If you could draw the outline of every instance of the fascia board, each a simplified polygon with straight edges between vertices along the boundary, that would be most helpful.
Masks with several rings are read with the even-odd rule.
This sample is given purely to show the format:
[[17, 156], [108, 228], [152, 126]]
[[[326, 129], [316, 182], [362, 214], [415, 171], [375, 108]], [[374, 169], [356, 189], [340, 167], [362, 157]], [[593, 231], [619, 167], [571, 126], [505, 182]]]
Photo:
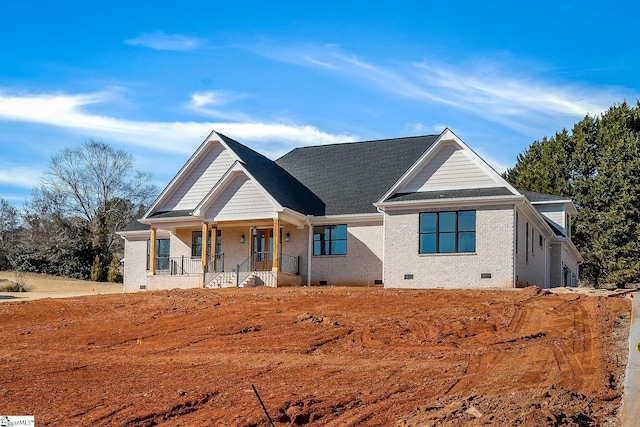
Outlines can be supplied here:
[[533, 205], [553, 205], [555, 204], [564, 205], [566, 212], [572, 216], [576, 216], [578, 214], [577, 209], [572, 199], [563, 199], [561, 200], [545, 201], [529, 202]]
[[329, 225], [347, 223], [353, 224], [356, 223], [360, 223], [376, 221], [383, 221], [383, 213], [370, 213], [368, 214], [359, 214], [339, 215], [317, 216], [309, 216], [309, 223], [312, 225]]
[[462, 206], [479, 205], [486, 205], [510, 203], [517, 203], [522, 201], [525, 196], [514, 195], [508, 196], [480, 197], [450, 198], [446, 199], [421, 200], [401, 201], [389, 201], [374, 204], [374, 206], [384, 210], [386, 208], [414, 208], [423, 206], [431, 208], [440, 207]]

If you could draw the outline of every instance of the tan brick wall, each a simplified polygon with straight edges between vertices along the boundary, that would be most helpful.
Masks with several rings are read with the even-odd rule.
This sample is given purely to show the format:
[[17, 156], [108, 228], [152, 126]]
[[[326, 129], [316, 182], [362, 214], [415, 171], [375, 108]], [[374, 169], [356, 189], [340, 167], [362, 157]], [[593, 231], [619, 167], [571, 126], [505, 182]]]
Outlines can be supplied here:
[[[464, 210], [476, 210], [476, 252], [472, 254], [419, 254], [419, 213], [454, 210], [455, 209], [432, 209], [388, 210], [385, 217], [386, 238], [385, 243], [385, 287], [420, 288], [479, 288], [500, 287], [513, 288], [513, 205], [504, 206], [492, 206], [464, 207]], [[481, 278], [482, 273], [491, 273], [491, 278]], [[406, 280], [404, 275], [413, 275], [413, 279]]]
[[382, 251], [383, 231], [382, 222], [370, 222], [366, 223], [347, 224], [347, 254], [331, 256], [312, 256], [311, 284], [315, 286], [319, 285], [321, 281], [326, 281], [328, 286], [374, 286], [375, 280], [382, 280]]

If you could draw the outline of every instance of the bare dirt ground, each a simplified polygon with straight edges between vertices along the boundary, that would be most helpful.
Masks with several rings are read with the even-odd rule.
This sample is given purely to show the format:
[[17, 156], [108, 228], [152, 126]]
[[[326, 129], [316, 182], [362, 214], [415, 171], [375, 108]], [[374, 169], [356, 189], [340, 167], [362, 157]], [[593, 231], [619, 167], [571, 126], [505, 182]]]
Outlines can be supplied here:
[[624, 371], [628, 351], [629, 301], [618, 297], [581, 295], [575, 293], [551, 294], [534, 287], [516, 291], [467, 291], [334, 288], [183, 290], [0, 303], [0, 414], [34, 415], [38, 426], [268, 426], [267, 419], [252, 389], [255, 383], [275, 426], [429, 426], [433, 425], [618, 426]]

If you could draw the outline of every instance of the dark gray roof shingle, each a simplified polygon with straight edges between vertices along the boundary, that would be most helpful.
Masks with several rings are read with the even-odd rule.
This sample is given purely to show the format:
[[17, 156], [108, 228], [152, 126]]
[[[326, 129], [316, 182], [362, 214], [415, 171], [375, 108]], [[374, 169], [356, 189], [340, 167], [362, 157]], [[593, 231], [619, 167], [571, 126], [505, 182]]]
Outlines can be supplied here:
[[557, 202], [569, 200], [571, 199], [569, 197], [553, 195], [535, 192], [521, 190], [517, 190], [526, 197], [529, 201], [533, 203], [538, 202]]
[[506, 187], [492, 187], [490, 188], [464, 189], [456, 190], [428, 191], [430, 192], [403, 193], [395, 194], [387, 199], [389, 201], [408, 201], [445, 199], [460, 198], [483, 197], [506, 196], [514, 194]]
[[373, 206], [390, 188], [417, 160], [435, 141], [439, 135], [422, 136], [317, 146], [297, 148], [277, 160], [276, 163], [296, 178], [324, 202], [327, 215], [375, 213], [377, 209]]
[[241, 160], [247, 170], [265, 189], [271, 195], [283, 206], [304, 214], [323, 215], [326, 209], [322, 200], [288, 172], [273, 161], [238, 142], [222, 134], [218, 134], [228, 146]]

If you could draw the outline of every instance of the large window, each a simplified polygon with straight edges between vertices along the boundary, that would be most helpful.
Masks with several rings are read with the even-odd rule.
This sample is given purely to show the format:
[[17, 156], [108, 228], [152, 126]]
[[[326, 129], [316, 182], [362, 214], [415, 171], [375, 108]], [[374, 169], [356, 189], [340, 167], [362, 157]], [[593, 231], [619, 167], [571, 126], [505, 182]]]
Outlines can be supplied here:
[[347, 225], [329, 225], [327, 226], [314, 226], [313, 233], [313, 255], [346, 255], [347, 251]]
[[[156, 270], [165, 270], [169, 268], [170, 246], [170, 239], [156, 239]], [[147, 271], [150, 267], [150, 240], [147, 240]]]
[[452, 212], [443, 212], [421, 213], [419, 220], [419, 253], [423, 254], [434, 253], [476, 252], [476, 211], [454, 211]]

